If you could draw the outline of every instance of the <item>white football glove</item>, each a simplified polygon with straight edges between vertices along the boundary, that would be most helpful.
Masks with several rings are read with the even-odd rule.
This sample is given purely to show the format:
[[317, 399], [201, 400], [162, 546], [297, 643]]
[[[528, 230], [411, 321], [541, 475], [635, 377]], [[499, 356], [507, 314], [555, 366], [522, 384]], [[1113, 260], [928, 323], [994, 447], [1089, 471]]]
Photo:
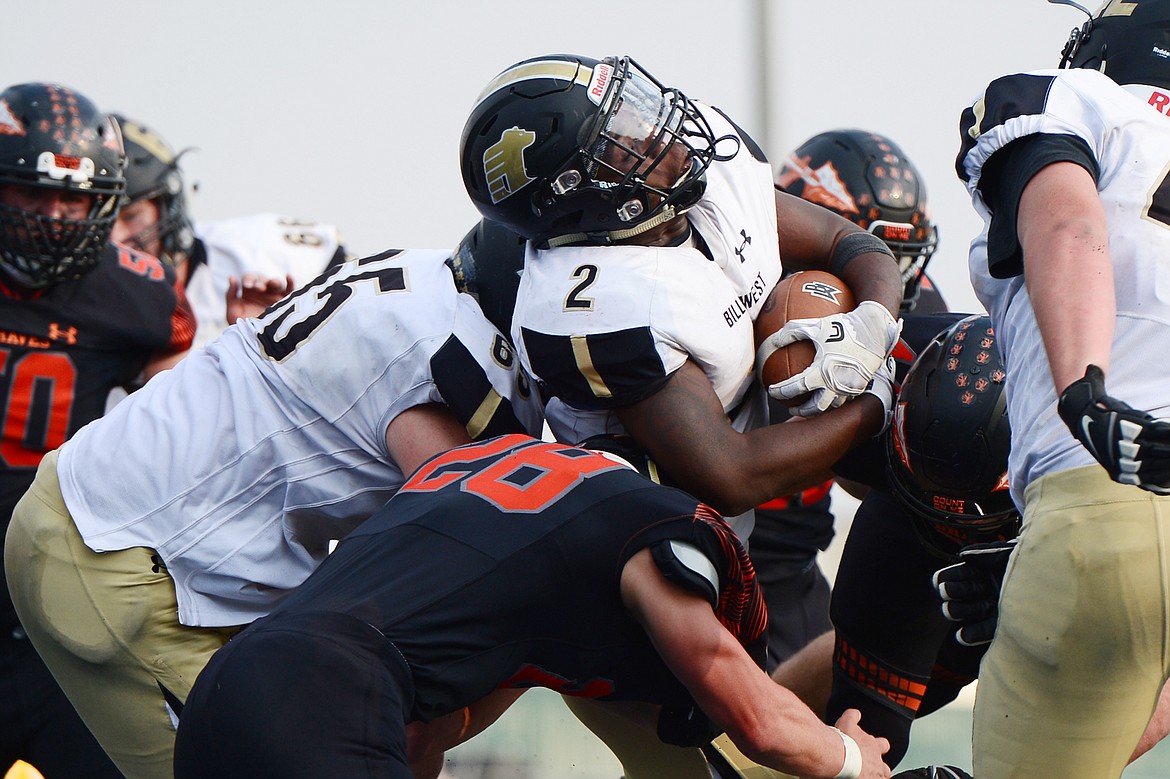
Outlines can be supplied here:
[[816, 350], [814, 361], [806, 370], [782, 382], [769, 386], [769, 394], [776, 399], [789, 399], [811, 392], [813, 397], [791, 411], [798, 416], [814, 416], [866, 391], [871, 381], [897, 342], [901, 331], [901, 319], [895, 319], [885, 307], [874, 301], [863, 301], [852, 311], [815, 319], [799, 319], [790, 321], [779, 331], [766, 339], [776, 349], [801, 339], [811, 340]]

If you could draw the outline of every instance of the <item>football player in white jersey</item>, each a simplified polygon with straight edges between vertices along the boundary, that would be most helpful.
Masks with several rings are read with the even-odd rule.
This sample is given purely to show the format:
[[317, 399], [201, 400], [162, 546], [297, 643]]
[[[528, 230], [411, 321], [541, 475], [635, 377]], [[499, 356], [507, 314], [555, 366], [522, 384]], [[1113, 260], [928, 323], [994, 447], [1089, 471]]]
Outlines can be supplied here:
[[[627, 432], [649, 451], [667, 478], [721, 511], [744, 540], [750, 534], [754, 506], [824, 481], [843, 452], [882, 429], [888, 405], [864, 394], [898, 338], [896, 314], [903, 293], [897, 266], [884, 242], [836, 214], [775, 190], [770, 166], [758, 145], [718, 109], [691, 101], [676, 89], [666, 87], [629, 58], [554, 55], [522, 61], [503, 71], [484, 89], [464, 127], [460, 164], [466, 189], [482, 215], [523, 235], [528, 243], [512, 333], [521, 360], [549, 398], [547, 421], [558, 441], [575, 442], [596, 434]], [[781, 254], [786, 268], [826, 268], [845, 279], [861, 304], [851, 314], [791, 324], [774, 337], [778, 344], [809, 337], [819, 344], [817, 361], [807, 372], [766, 390], [789, 399], [812, 392], [796, 413], [810, 418], [798, 425], [767, 425], [766, 392], [754, 376], [753, 320], [782, 273]], [[621, 756], [628, 776], [685, 776], [684, 769], [657, 755], [644, 761], [647, 774]], [[875, 382], [879, 395], [889, 391], [888, 376]], [[617, 726], [606, 739], [612, 748], [623, 729]]]
[[[257, 317], [243, 320], [135, 393], [44, 460], [34, 484], [14, 513], [6, 547], [9, 585], [27, 632], [91, 730], [127, 777], [170, 777], [174, 732], [172, 719], [207, 659], [240, 627], [265, 614], [323, 561], [330, 545], [380, 507], [422, 460], [461, 443], [517, 430], [540, 435], [541, 411], [505, 337], [485, 319], [472, 295], [461, 293], [454, 277], [482, 297], [487, 289], [464, 253], [415, 250], [346, 261]], [[511, 278], [513, 296], [521, 257], [514, 251]]]
[[1047, 776], [1117, 778], [1142, 736], [1170, 669], [1170, 548], [1170, 421], [1170, 364], [1157, 356], [1170, 340], [1170, 274], [1165, 263], [1170, 251], [1170, 0], [1112, 0], [1070, 37], [1058, 69], [1011, 74], [994, 80], [963, 116], [957, 169], [986, 225], [971, 247], [970, 272], [975, 291], [993, 319], [1005, 360], [1012, 447], [1009, 463], [1012, 494], [1023, 513], [1023, 527], [1003, 584], [997, 633], [981, 666], [973, 739], [974, 774], [981, 779]]
[[112, 235], [115, 240], [154, 255], [176, 267], [198, 321], [194, 347], [203, 347], [238, 318], [255, 315], [290, 291], [314, 279], [322, 271], [345, 260], [346, 255], [340, 232], [333, 225], [268, 213], [194, 224], [187, 211], [186, 187], [179, 162], [181, 157], [159, 133], [133, 119], [117, 114], [127, 153], [127, 200], [120, 212]]
[[460, 148], [464, 184], [480, 212], [529, 239], [513, 328], [518, 354], [549, 395], [548, 422], [557, 439], [569, 442], [624, 429], [649, 448], [667, 476], [730, 517], [769, 499], [815, 483], [843, 450], [882, 426], [882, 412], [872, 399], [808, 421], [803, 428], [765, 428], [764, 392], [754, 377], [753, 318], [781, 274], [780, 252], [791, 267], [827, 267], [845, 279], [861, 302], [856, 312], [789, 328], [781, 341], [810, 336], [820, 342], [817, 363], [802, 375], [770, 389], [789, 398], [813, 391], [798, 413], [813, 416], [863, 392], [897, 340], [896, 313], [902, 292], [897, 266], [885, 244], [843, 218], [774, 189], [771, 169], [758, 146], [721, 111], [692, 101], [657, 81], [630, 59], [555, 55], [519, 62], [496, 77], [481, 94], [465, 126]]

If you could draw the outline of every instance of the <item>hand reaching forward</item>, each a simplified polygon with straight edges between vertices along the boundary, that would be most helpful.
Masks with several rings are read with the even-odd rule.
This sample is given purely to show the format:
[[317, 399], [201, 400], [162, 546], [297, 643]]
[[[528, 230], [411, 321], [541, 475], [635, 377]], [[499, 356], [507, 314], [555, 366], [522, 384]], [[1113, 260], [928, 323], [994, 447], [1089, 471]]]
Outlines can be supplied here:
[[278, 301], [295, 288], [295, 281], [291, 275], [287, 275], [283, 278], [265, 278], [252, 274], [245, 274], [240, 278], [233, 276], [229, 278], [229, 283], [226, 295], [226, 319], [228, 325], [234, 324], [238, 319], [257, 316], [270, 306]]

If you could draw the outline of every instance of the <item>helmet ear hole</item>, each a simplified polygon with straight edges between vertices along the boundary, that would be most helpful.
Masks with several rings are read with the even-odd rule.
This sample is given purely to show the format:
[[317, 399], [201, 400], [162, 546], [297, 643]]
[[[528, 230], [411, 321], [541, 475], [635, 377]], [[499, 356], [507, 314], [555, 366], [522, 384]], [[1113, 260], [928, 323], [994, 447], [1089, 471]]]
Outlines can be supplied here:
[[944, 555], [970, 543], [1010, 538], [1018, 532], [1019, 516], [1010, 494], [1007, 478], [1010, 435], [1004, 391], [1005, 373], [989, 317], [973, 315], [958, 322], [932, 340], [913, 364], [901, 387], [887, 441], [887, 473], [892, 493], [909, 515], [924, 541]]

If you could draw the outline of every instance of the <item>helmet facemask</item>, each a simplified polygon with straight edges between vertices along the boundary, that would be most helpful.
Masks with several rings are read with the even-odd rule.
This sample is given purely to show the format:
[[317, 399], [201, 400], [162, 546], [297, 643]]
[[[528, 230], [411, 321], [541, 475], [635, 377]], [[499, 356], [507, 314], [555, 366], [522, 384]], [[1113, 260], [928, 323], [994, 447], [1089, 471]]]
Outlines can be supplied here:
[[182, 263], [190, 252], [194, 242], [194, 233], [186, 210], [182, 176], [176, 166], [161, 180], [156, 188], [144, 194], [134, 196], [125, 205], [146, 201], [155, 201], [158, 211], [158, 218], [155, 223], [124, 239], [123, 242], [135, 249], [153, 253], [150, 248], [156, 244], [161, 247], [158, 251], [159, 259], [173, 266]]
[[919, 227], [909, 223], [877, 219], [869, 224], [867, 230], [884, 241], [893, 253], [898, 262], [903, 290], [902, 311], [912, 310], [919, 293], [920, 283], [926, 267], [934, 253], [938, 244], [937, 227], [928, 223], [926, 227], [926, 240], [916, 241], [911, 238], [919, 231]]
[[704, 173], [715, 157], [716, 140], [708, 122], [683, 93], [664, 86], [627, 57], [617, 61], [607, 94], [603, 98], [596, 120], [582, 128], [579, 154], [552, 179], [550, 187], [554, 196], [571, 198], [582, 192], [599, 193], [625, 227], [600, 233], [577, 233], [549, 239], [550, 247], [575, 242], [607, 243], [632, 237], [676, 217], [700, 199], [704, 188]]
[[116, 218], [119, 198], [107, 195], [94, 195], [95, 200], [86, 219], [71, 219], [41, 215], [0, 203], [0, 265], [18, 283], [31, 289], [40, 289], [83, 276], [97, 265]]

